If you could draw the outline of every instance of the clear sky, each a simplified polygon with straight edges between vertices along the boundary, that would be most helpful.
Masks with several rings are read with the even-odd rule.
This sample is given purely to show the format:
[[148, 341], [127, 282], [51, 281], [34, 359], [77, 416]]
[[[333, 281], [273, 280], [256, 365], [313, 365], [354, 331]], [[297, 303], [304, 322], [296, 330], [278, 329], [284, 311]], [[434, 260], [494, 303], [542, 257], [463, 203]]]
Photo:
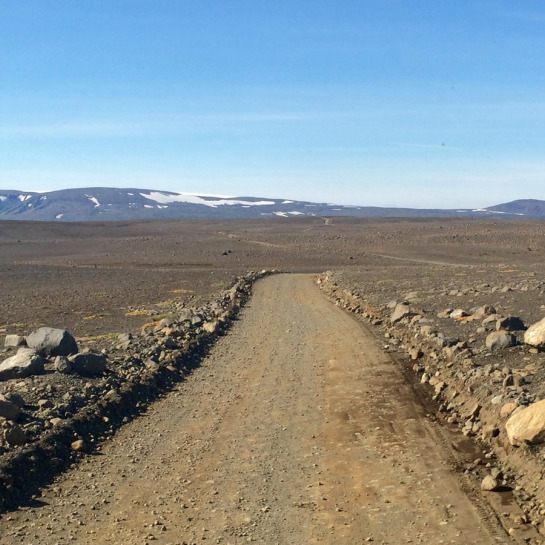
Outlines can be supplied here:
[[210, 194], [290, 198], [343, 204], [453, 208], [487, 206], [521, 198], [545, 199], [545, 2], [539, 0], [87, 0], [0, 0], [0, 188], [33, 191], [92, 186], [135, 187]]

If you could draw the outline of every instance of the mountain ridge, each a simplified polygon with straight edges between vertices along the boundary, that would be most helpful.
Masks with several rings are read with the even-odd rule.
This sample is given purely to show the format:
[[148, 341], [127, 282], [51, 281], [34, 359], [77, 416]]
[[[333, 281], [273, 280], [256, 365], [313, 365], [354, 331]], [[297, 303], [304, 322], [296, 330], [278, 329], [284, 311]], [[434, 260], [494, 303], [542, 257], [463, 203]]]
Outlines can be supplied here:
[[522, 199], [478, 209], [430, 209], [343, 205], [276, 198], [266, 198], [242, 196], [230, 197], [136, 188], [87, 187], [89, 188], [64, 189], [46, 192], [34, 192], [15, 190], [0, 190], [0, 219], [48, 221], [92, 221], [158, 219], [211, 219], [313, 216], [398, 217], [501, 217], [517, 219], [545, 219], [545, 201], [534, 199]]

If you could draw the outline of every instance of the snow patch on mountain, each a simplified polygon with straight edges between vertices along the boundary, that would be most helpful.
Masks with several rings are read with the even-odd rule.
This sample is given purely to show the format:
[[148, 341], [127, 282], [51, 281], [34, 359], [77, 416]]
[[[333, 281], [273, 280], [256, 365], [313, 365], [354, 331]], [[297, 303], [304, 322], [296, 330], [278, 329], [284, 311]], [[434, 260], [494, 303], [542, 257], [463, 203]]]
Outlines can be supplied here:
[[141, 196], [157, 203], [163, 204], [179, 202], [195, 204], [199, 204], [215, 208], [218, 206], [227, 205], [242, 205], [255, 206], [272, 205], [276, 204], [275, 201], [269, 201], [265, 200], [259, 201], [246, 201], [227, 198], [216, 198], [214, 201], [214, 195], [206, 199], [198, 195], [182, 193], [171, 194], [158, 192], [151, 192], [148, 194], [144, 193], [140, 193]]
[[100, 204], [98, 200], [93, 196], [85, 194], [85, 195], [90, 201], [94, 203], [94, 206], [95, 208], [100, 206]]

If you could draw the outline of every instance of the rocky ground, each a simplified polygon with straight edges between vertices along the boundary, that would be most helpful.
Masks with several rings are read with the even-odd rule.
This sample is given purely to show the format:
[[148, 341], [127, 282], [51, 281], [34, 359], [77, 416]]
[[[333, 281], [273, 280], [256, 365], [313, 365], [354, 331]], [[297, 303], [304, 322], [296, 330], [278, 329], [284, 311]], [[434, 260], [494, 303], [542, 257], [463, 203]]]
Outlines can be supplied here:
[[[46, 357], [43, 374], [0, 382], [3, 398], [16, 406], [14, 418], [2, 418], [3, 435], [0, 444], [4, 506], [15, 505], [34, 494], [54, 473], [58, 473], [144, 411], [151, 401], [173, 388], [200, 362], [215, 338], [225, 330], [249, 292], [253, 277], [242, 280], [235, 298], [229, 290], [240, 275], [267, 268], [319, 274], [324, 294], [370, 324], [384, 348], [403, 367], [410, 368], [431, 404], [426, 408], [445, 426], [475, 442], [479, 450], [474, 459], [460, 463], [458, 470], [480, 482], [490, 475], [500, 495], [511, 490], [525, 512], [511, 516], [505, 527], [520, 535], [525, 526], [541, 530], [545, 516], [545, 498], [541, 482], [544, 461], [540, 444], [512, 446], [504, 425], [511, 416], [544, 397], [543, 352], [524, 343], [524, 329], [545, 316], [545, 280], [542, 273], [545, 226], [538, 222], [443, 220], [369, 220], [309, 218], [291, 220], [200, 222], [177, 221], [98, 224], [41, 224], [26, 222], [3, 222], [0, 226], [1, 333], [25, 337], [42, 325], [69, 330], [74, 335], [79, 351], [106, 355], [106, 369], [95, 374], [58, 371], [54, 357]], [[497, 349], [488, 338], [496, 329], [507, 330], [511, 346]], [[407, 315], [391, 322], [397, 304], [406, 303]], [[4, 347], [2, 360], [16, 353], [19, 347]]]

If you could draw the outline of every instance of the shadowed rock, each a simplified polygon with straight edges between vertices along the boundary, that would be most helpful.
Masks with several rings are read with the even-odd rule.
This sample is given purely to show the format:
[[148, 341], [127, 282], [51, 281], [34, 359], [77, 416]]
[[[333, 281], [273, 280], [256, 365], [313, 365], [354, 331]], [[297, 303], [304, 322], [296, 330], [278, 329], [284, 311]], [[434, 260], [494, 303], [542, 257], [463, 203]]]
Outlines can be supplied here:
[[73, 372], [84, 375], [94, 375], [102, 373], [106, 368], [106, 356], [100, 353], [83, 353], [74, 355], [69, 358]]

